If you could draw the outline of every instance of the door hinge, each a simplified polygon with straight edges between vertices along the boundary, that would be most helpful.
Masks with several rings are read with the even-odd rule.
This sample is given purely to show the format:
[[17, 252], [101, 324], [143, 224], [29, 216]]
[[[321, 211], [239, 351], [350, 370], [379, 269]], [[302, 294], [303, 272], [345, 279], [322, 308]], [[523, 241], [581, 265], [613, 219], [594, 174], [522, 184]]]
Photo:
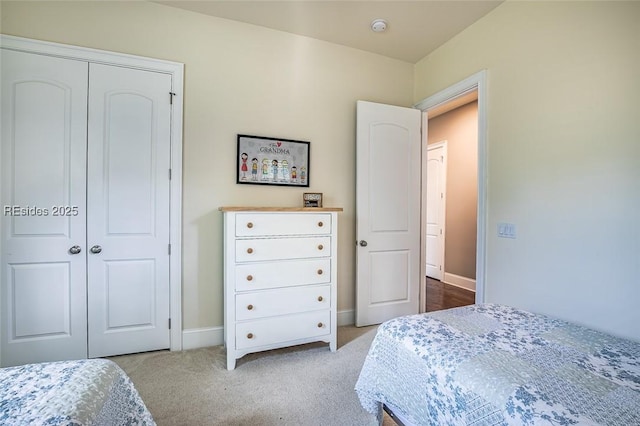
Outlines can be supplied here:
[[171, 318], [169, 318], [168, 321], [168, 328], [171, 329]]
[[177, 94], [174, 92], [169, 92], [170, 98], [170, 104], [173, 104], [173, 97]]
[[173, 179], [172, 178], [172, 171], [171, 167], [168, 171], [169, 180]]
[[171, 244], [168, 244], [168, 255], [171, 255]]
[[442, 266], [440, 264], [439, 266], [439, 270], [442, 270]]
[[443, 232], [442, 229], [440, 229], [440, 233], [442, 236]]

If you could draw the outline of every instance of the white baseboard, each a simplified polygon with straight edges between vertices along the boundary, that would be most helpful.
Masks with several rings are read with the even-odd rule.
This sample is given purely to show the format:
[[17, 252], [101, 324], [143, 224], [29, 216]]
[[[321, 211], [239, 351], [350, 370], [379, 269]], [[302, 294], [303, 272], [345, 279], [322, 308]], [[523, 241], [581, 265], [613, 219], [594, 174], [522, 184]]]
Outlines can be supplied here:
[[183, 330], [182, 334], [183, 346], [182, 344], [183, 350], [212, 346], [224, 345], [224, 327], [218, 326], [219, 327], [201, 328]]
[[[198, 328], [182, 330], [182, 350], [194, 349], [204, 347], [224, 345], [224, 327], [218, 326], [219, 327]], [[352, 325], [355, 323], [355, 310], [345, 310], [337, 313], [337, 326]]]
[[475, 292], [476, 288], [476, 283], [475, 279], [473, 279], [445, 272], [443, 278], [443, 282], [452, 285], [469, 290]]
[[341, 311], [338, 311], [337, 316], [337, 325], [339, 326], [354, 325], [355, 323], [355, 310], [345, 310]]

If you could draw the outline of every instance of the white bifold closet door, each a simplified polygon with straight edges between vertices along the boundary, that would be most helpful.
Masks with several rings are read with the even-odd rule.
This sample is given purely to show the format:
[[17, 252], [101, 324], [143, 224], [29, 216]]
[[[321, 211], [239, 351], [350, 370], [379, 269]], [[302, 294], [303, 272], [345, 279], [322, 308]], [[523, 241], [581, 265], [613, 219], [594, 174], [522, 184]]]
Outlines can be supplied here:
[[171, 77], [166, 74], [90, 63], [89, 78], [89, 97], [87, 224], [89, 357], [138, 352], [169, 347], [169, 280], [170, 108]]
[[[2, 49], [1, 65], [2, 125], [2, 285], [0, 293], [2, 322], [1, 337], [2, 365], [13, 365], [46, 360], [85, 358], [87, 353], [86, 288], [86, 208], [86, 155], [88, 63]], [[65, 212], [67, 206], [77, 206], [76, 211]]]
[[166, 74], [2, 49], [2, 171], [1, 197], [3, 211], [2, 220], [0, 296], [1, 314], [0, 346], [2, 365], [103, 356], [169, 348], [169, 209], [170, 105], [171, 77]]

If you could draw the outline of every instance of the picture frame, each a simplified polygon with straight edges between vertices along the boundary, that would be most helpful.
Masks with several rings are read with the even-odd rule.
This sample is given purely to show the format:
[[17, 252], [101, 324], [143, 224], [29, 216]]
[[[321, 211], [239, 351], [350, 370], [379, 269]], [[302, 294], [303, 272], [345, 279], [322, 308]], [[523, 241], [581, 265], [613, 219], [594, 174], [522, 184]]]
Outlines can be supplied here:
[[322, 206], [322, 202], [323, 194], [321, 193], [316, 193], [306, 192], [304, 193], [303, 194], [303, 205], [304, 207], [308, 207], [321, 208]]
[[236, 184], [243, 184], [266, 185], [305, 187], [309, 187], [310, 142], [306, 141], [238, 134], [237, 139]]

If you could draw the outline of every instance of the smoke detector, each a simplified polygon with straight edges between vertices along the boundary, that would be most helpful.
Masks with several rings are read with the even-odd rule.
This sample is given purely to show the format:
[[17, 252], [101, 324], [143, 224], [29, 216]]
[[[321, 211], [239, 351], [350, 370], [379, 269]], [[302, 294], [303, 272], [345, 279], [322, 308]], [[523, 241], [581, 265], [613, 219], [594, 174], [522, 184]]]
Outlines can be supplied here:
[[371, 28], [373, 32], [384, 32], [387, 28], [387, 22], [383, 19], [376, 19], [371, 22]]

